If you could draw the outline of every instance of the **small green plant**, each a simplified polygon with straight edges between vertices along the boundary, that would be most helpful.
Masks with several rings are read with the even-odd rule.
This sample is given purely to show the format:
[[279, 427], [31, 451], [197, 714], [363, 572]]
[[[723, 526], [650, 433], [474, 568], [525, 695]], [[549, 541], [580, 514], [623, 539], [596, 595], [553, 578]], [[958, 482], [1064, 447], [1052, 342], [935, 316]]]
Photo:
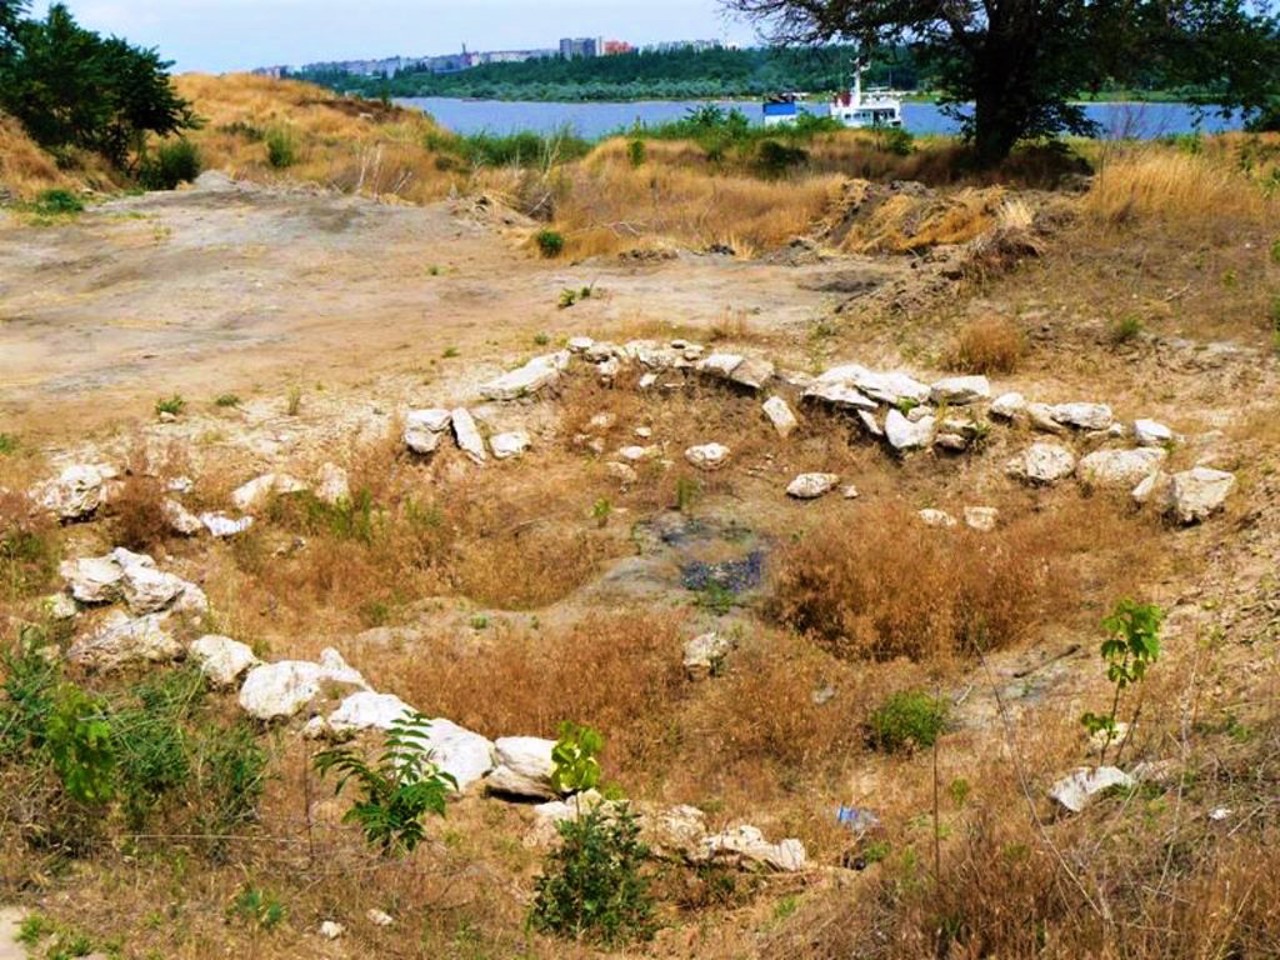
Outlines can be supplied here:
[[490, 624], [490, 620], [488, 616], [483, 614], [474, 614], [470, 620], [470, 625], [474, 630], [479, 631], [487, 629]]
[[105, 703], [73, 684], [67, 683], [59, 686], [54, 694], [43, 732], [44, 741], [55, 770], [67, 795], [80, 804], [98, 806], [108, 803], [115, 796], [115, 772], [117, 761], [111, 725], [107, 716]]
[[899, 398], [895, 405], [900, 413], [907, 417], [916, 407], [920, 406], [920, 401], [913, 398], [904, 396]]
[[1275, 264], [1280, 265], [1280, 238], [1277, 238], [1273, 243], [1270, 249], [1270, 258], [1272, 263]]
[[950, 705], [943, 699], [934, 697], [922, 691], [904, 691], [892, 695], [872, 714], [869, 723], [869, 739], [876, 748], [889, 752], [932, 747], [946, 728]]
[[340, 794], [348, 783], [354, 781], [362, 794], [343, 817], [343, 822], [359, 823], [369, 844], [379, 847], [384, 856], [412, 852], [425, 837], [424, 817], [430, 812], [443, 817], [448, 791], [458, 788], [454, 776], [438, 769], [430, 760], [429, 739], [430, 720], [417, 712], [408, 712], [388, 730], [384, 751], [376, 764], [371, 764], [351, 746], [339, 746], [323, 751], [314, 757], [314, 767], [322, 777], [335, 770], [339, 776], [334, 795]]
[[0, 432], [0, 456], [12, 455], [18, 448], [18, 440], [16, 436], [8, 433]]
[[1116, 603], [1111, 614], [1103, 620], [1102, 625], [1107, 634], [1100, 647], [1100, 654], [1106, 665], [1106, 676], [1115, 688], [1110, 711], [1104, 715], [1086, 711], [1080, 721], [1091, 736], [1104, 735], [1105, 739], [1100, 753], [1099, 766], [1104, 762], [1107, 749], [1116, 736], [1118, 709], [1122, 691], [1145, 678], [1148, 667], [1158, 659], [1160, 652], [1160, 631], [1164, 616], [1163, 610], [1155, 604], [1142, 604], [1125, 597]]
[[228, 911], [229, 915], [246, 923], [251, 923], [264, 930], [271, 931], [280, 925], [287, 915], [287, 910], [275, 895], [267, 891], [254, 887], [245, 887], [234, 898]]
[[291, 417], [295, 417], [299, 414], [301, 407], [303, 394], [300, 386], [295, 384], [290, 386], [286, 395], [286, 414]]
[[540, 332], [534, 336], [533, 341], [536, 346], [545, 346], [549, 344], [551, 339], [549, 334], [545, 332]]
[[291, 131], [282, 127], [275, 127], [266, 133], [265, 141], [267, 150], [267, 159], [270, 166], [275, 169], [286, 169], [294, 165], [297, 160], [296, 142]]
[[733, 591], [727, 587], [713, 580], [709, 580], [699, 592], [695, 602], [697, 606], [719, 616], [727, 615], [733, 607], [736, 599]]
[[201, 173], [202, 161], [198, 148], [184, 137], [160, 145], [155, 154], [145, 156], [141, 162], [138, 177], [142, 186], [149, 190], [174, 190], [180, 183], [194, 181]]
[[914, 151], [914, 137], [908, 130], [901, 128], [883, 128], [878, 133], [881, 149], [895, 156], [908, 156]]
[[563, 251], [565, 243], [563, 235], [557, 231], [545, 227], [534, 236], [534, 241], [543, 257], [550, 258], [558, 257]]
[[437, 277], [441, 275], [441, 269], [439, 265], [433, 264], [428, 268], [428, 274], [433, 277]]
[[1112, 323], [1108, 331], [1108, 341], [1114, 346], [1120, 346], [1134, 342], [1140, 337], [1144, 329], [1142, 321], [1138, 316], [1130, 314], [1123, 317]]
[[154, 409], [157, 416], [165, 414], [176, 416], [180, 415], [184, 410], [186, 406], [186, 402], [180, 395], [176, 394], [168, 398], [164, 398], [156, 401]]
[[691, 513], [700, 493], [700, 485], [697, 479], [689, 476], [682, 476], [676, 479], [675, 492], [675, 506], [678, 511], [686, 514]]
[[561, 291], [557, 305], [559, 309], [566, 309], [572, 306], [578, 301], [579, 295], [578, 290], [566, 288]]
[[627, 143], [627, 152], [628, 160], [633, 169], [641, 166], [646, 162], [647, 156], [647, 148], [645, 142], [640, 139], [633, 139]]
[[578, 292], [578, 298], [581, 300], [591, 299], [594, 294], [594, 283], [592, 284], [581, 287]]
[[34, 212], [43, 216], [70, 216], [83, 212], [85, 208], [84, 203], [74, 194], [66, 189], [58, 188], [52, 188], [43, 191], [38, 195], [33, 205]]
[[[562, 843], [548, 858], [546, 869], [536, 882], [536, 892], [529, 918], [530, 925], [541, 932], [612, 946], [636, 939], [647, 939], [653, 934], [653, 899], [642, 868], [649, 851], [639, 840], [639, 821], [622, 800], [608, 812], [598, 806], [562, 821], [558, 827]], [[598, 786], [602, 771], [596, 755], [603, 749], [603, 738], [594, 729], [567, 721], [560, 726], [560, 736], [553, 749], [553, 784], [559, 791], [576, 793]]]
[[218, 396], [214, 402], [216, 407], [223, 408], [231, 408], [238, 407], [242, 401], [235, 393], [226, 393]]
[[603, 738], [594, 728], [565, 720], [559, 727], [559, 737], [552, 751], [553, 770], [552, 785], [560, 792], [575, 793], [594, 788], [599, 784], [602, 770], [597, 758], [604, 745]]
[[596, 500], [592, 508], [592, 515], [598, 527], [603, 528], [607, 525], [613, 509], [610, 501], [603, 497]]
[[442, 357], [445, 359], [450, 359], [460, 357], [460, 350], [455, 346], [449, 346], [442, 353]]
[[53, 932], [56, 926], [53, 922], [43, 915], [36, 913], [27, 916], [20, 922], [17, 937], [18, 942], [28, 947], [35, 947], [39, 941]]

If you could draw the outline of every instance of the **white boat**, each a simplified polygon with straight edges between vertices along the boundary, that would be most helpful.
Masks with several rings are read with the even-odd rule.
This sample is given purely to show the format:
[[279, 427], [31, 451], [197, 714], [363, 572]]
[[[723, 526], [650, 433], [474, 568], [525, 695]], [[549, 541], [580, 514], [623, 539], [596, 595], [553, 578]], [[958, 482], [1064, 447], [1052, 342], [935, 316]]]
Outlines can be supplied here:
[[855, 63], [853, 89], [836, 94], [829, 105], [829, 115], [848, 128], [902, 128], [901, 101], [888, 90], [880, 88], [871, 88], [864, 93], [862, 86], [862, 66], [860, 61]]
[[802, 93], [786, 93], [767, 97], [763, 105], [763, 122], [765, 127], [794, 124], [801, 113], [800, 102], [806, 95]]

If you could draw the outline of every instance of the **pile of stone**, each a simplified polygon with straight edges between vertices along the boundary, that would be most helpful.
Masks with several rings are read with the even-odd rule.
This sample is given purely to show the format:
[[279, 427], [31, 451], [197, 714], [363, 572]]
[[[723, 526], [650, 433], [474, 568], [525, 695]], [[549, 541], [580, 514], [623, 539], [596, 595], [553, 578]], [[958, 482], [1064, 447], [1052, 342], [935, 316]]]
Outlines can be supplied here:
[[465, 406], [452, 409], [436, 408], [411, 410], [406, 414], [403, 438], [406, 447], [415, 454], [426, 456], [436, 453], [445, 435], [451, 435], [458, 449], [478, 465], [486, 464], [490, 450], [495, 459], [504, 460], [520, 456], [531, 447], [531, 439], [526, 432], [518, 431], [498, 434], [490, 437], [487, 448], [473, 415]]

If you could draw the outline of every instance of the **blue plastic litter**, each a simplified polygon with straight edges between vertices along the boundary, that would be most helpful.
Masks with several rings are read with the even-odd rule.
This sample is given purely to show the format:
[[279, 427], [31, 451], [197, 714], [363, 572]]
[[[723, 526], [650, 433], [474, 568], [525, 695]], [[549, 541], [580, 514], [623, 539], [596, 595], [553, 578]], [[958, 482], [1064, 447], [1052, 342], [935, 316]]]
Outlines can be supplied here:
[[836, 808], [836, 818], [838, 822], [857, 834], [861, 835], [880, 826], [880, 821], [877, 815], [869, 810], [841, 804]]

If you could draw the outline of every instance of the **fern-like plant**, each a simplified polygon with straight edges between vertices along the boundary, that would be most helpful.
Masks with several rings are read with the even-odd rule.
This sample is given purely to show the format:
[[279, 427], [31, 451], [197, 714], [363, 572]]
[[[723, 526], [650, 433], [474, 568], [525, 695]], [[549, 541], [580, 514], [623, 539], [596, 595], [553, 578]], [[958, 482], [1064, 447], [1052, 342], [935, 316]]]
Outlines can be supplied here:
[[359, 823], [369, 844], [378, 846], [384, 856], [409, 853], [426, 837], [424, 818], [429, 812], [443, 817], [448, 791], [458, 788], [456, 779], [433, 764], [428, 743], [430, 721], [420, 713], [408, 711], [388, 730], [383, 753], [376, 764], [371, 764], [352, 746], [338, 746], [318, 753], [312, 762], [321, 777], [335, 770], [339, 775], [334, 794], [340, 794], [348, 783], [354, 780], [362, 795], [343, 816], [343, 822]]

